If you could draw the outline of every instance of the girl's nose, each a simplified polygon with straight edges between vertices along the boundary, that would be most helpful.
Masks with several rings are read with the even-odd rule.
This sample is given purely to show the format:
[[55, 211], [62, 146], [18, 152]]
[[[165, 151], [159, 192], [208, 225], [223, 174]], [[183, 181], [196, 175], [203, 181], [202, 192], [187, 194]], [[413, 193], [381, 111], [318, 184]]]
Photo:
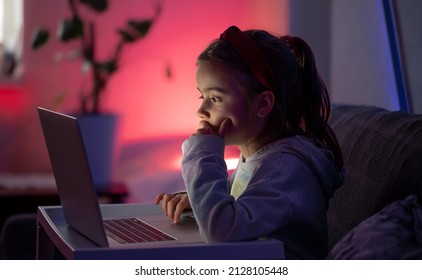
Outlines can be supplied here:
[[208, 111], [206, 109], [205, 102], [203, 102], [197, 111], [197, 116], [201, 119], [205, 119], [210, 117], [210, 115]]

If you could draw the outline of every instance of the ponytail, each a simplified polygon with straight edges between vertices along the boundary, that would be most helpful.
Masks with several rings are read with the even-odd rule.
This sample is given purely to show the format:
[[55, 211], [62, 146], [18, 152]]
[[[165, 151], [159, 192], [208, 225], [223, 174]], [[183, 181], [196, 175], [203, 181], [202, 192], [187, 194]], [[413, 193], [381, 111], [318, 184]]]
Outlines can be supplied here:
[[301, 73], [301, 89], [298, 107], [302, 107], [301, 129], [307, 134], [316, 140], [322, 143], [333, 152], [336, 165], [339, 169], [343, 167], [343, 159], [341, 149], [334, 133], [328, 123], [330, 112], [330, 101], [326, 85], [319, 75], [312, 50], [306, 42], [300, 38], [289, 36], [284, 36], [280, 38], [286, 42], [291, 52], [295, 57]]

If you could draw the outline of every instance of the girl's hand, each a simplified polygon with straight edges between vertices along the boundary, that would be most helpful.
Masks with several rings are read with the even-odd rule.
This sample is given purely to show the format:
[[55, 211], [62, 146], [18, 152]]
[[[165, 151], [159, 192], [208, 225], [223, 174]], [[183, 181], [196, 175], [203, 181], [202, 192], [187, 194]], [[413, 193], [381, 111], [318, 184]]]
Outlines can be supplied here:
[[161, 206], [164, 214], [172, 219], [174, 223], [180, 223], [180, 218], [182, 214], [185, 210], [191, 210], [191, 208], [187, 193], [169, 194], [163, 193], [156, 196], [155, 200], [155, 204], [159, 204], [161, 200], [162, 202]]
[[212, 127], [208, 122], [204, 120], [200, 121], [198, 130], [193, 134], [195, 135], [207, 134], [210, 135], [216, 135], [221, 137], [224, 139], [229, 128], [231, 124], [231, 120], [229, 119], [224, 119], [221, 123], [219, 127], [215, 128]]

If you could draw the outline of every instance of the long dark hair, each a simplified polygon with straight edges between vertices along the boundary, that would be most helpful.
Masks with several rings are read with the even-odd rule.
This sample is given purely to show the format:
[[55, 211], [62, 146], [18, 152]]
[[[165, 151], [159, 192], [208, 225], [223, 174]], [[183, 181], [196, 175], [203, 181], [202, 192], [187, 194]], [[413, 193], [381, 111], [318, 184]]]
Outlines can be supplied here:
[[[316, 143], [331, 150], [334, 156], [335, 164], [340, 170], [343, 166], [343, 159], [341, 149], [335, 135], [327, 122], [330, 114], [330, 99], [324, 82], [318, 73], [313, 52], [307, 43], [300, 38], [291, 36], [278, 37], [262, 30], [248, 30], [244, 32], [253, 42], [264, 56], [271, 67], [275, 85], [274, 93], [276, 98], [273, 110], [270, 115], [263, 133], [269, 141], [300, 134], [308, 136], [314, 139]], [[247, 102], [268, 88], [258, 81], [251, 68], [239, 54], [229, 41], [221, 38], [212, 42], [198, 57], [198, 61], [219, 61], [237, 73], [239, 85], [246, 94], [245, 98]]]

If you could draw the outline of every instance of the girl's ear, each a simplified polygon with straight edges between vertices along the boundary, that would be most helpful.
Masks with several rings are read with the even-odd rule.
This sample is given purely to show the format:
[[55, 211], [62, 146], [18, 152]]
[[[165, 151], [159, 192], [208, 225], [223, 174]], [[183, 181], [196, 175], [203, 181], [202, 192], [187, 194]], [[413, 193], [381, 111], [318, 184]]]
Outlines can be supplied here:
[[268, 91], [264, 91], [257, 96], [256, 96], [254, 100], [255, 112], [256, 116], [260, 117], [261, 118], [268, 116], [270, 112], [271, 112], [275, 102], [275, 97], [273, 92], [266, 90]]

